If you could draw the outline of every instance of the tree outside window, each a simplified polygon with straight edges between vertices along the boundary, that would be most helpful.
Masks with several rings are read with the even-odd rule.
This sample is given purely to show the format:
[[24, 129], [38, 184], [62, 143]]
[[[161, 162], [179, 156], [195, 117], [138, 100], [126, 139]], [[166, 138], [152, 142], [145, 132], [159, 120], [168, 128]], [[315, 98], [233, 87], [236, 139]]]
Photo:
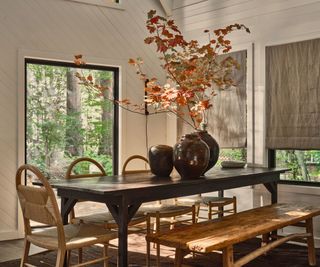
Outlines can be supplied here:
[[[117, 126], [117, 109], [111, 102], [107, 101], [108, 95], [97, 97], [96, 92], [87, 89], [81, 85], [75, 75], [77, 71], [81, 71], [84, 75], [92, 75], [96, 82], [111, 89], [104, 94], [115, 94], [111, 97], [117, 99], [117, 90], [118, 69], [108, 67], [95, 69], [92, 65], [79, 70], [70, 64], [55, 64], [51, 62], [43, 62], [30, 59], [26, 61], [26, 162], [37, 166], [50, 177], [58, 177], [65, 174], [65, 170], [73, 159], [86, 156], [93, 158], [103, 165], [109, 175], [114, 173], [117, 157]], [[88, 165], [79, 165], [78, 171], [90, 171]]]

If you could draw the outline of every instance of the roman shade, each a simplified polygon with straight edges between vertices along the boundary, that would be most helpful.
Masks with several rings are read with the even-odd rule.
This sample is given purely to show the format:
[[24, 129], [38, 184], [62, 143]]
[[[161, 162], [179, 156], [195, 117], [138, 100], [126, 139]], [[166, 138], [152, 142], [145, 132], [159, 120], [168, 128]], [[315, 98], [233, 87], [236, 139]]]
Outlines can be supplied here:
[[270, 149], [320, 149], [320, 66], [320, 39], [304, 41], [268, 47], [266, 49], [266, 146]]

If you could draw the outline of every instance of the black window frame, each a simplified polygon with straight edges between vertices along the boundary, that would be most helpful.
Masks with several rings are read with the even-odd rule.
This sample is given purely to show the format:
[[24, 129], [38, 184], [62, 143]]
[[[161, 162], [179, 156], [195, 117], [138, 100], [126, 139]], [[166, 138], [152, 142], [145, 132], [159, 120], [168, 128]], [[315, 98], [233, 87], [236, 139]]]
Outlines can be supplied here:
[[[303, 186], [307, 186], [320, 187], [320, 182], [316, 182], [310, 181], [312, 182], [304, 181], [303, 181], [285, 180], [280, 180], [279, 183], [280, 184], [298, 185]], [[276, 166], [276, 149], [268, 149], [268, 168], [275, 168]]]
[[[99, 65], [88, 64], [82, 65], [77, 65], [73, 63], [65, 61], [46, 60], [42, 59], [32, 58], [25, 58], [24, 63], [24, 78], [25, 76], [24, 85], [24, 130], [25, 128], [24, 135], [24, 160], [26, 164], [27, 147], [26, 142], [27, 138], [26, 137], [27, 121], [26, 117], [27, 113], [27, 64], [33, 64], [66, 67], [81, 69], [87, 69], [96, 70], [109, 71], [114, 73], [114, 84], [113, 97], [115, 100], [119, 100], [119, 68], [115, 67]], [[119, 106], [115, 104], [113, 106], [114, 117], [113, 128], [113, 174], [116, 175], [118, 174], [119, 164]]]

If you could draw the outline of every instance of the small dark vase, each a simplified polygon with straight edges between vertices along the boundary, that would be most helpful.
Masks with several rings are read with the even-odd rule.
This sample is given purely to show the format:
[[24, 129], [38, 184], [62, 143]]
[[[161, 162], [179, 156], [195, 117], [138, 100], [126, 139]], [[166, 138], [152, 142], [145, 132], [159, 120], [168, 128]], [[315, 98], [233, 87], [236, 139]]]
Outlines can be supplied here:
[[171, 146], [163, 145], [150, 146], [148, 155], [150, 168], [152, 173], [158, 176], [166, 177], [169, 176], [173, 169], [173, 149]]
[[203, 174], [207, 167], [209, 161], [210, 153], [209, 148], [204, 141], [202, 141], [197, 133], [193, 133], [191, 134], [187, 134], [181, 138], [179, 142], [174, 146], [173, 151], [173, 164], [177, 171], [180, 175], [182, 179], [198, 178]]
[[210, 152], [210, 157], [208, 165], [206, 169], [203, 174], [209, 170], [217, 163], [219, 156], [219, 146], [215, 139], [205, 130], [198, 130], [197, 132], [199, 135], [202, 141], [203, 141], [208, 145]]

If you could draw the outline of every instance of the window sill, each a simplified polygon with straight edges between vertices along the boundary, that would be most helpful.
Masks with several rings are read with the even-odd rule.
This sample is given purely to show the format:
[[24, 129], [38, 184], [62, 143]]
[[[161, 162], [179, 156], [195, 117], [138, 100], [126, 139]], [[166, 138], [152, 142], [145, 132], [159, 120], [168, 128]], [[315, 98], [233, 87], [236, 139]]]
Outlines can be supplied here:
[[280, 192], [297, 193], [309, 195], [315, 195], [319, 196], [320, 194], [320, 185], [315, 185], [295, 184], [283, 183], [279, 183], [278, 187], [278, 191]]
[[125, 10], [125, 3], [112, 3], [107, 1], [109, 0], [68, 0], [66, 1], [81, 3], [85, 4], [98, 6], [111, 8], [121, 10]]

